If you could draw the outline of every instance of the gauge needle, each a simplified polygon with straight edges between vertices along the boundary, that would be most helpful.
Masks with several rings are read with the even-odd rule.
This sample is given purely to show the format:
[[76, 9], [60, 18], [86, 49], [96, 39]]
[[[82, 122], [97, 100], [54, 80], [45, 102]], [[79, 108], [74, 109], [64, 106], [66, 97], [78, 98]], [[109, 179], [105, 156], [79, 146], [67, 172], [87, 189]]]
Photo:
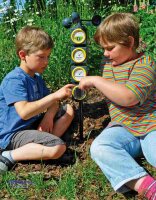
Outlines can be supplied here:
[[83, 55], [81, 51], [78, 55], [79, 57]]
[[79, 72], [79, 77], [82, 73], [84, 72]]

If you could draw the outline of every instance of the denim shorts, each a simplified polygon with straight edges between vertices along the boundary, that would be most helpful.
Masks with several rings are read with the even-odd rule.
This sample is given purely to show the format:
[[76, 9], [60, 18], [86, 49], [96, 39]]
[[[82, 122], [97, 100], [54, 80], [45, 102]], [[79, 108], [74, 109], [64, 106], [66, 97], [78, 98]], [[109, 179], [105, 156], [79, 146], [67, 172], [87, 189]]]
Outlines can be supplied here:
[[[32, 125], [28, 127], [24, 130], [19, 131], [13, 135], [13, 136], [7, 148], [7, 150], [9, 150], [16, 149], [29, 143], [32, 143], [41, 144], [45, 146], [49, 146], [50, 147], [62, 144], [65, 144], [63, 140], [62, 140], [58, 137], [50, 133], [45, 132], [36, 130], [38, 126], [44, 115], [39, 119], [40, 120], [35, 121]], [[63, 105], [65, 106], [60, 107], [59, 111], [57, 112], [55, 117], [54, 119], [55, 121], [65, 114], [66, 113], [67, 105]]]

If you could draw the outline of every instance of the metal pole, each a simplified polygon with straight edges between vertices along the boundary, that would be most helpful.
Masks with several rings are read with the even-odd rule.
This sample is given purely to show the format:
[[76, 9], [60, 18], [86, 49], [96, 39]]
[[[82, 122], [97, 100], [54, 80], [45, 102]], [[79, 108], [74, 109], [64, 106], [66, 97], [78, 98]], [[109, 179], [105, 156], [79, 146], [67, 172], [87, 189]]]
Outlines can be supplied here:
[[79, 101], [79, 130], [80, 140], [83, 140], [83, 101]]

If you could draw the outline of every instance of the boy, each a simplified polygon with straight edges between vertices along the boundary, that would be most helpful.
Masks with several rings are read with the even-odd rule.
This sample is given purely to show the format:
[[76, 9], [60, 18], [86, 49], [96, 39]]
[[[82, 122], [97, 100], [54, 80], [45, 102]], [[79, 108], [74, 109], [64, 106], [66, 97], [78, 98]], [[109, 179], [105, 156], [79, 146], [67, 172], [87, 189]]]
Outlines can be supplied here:
[[126, 13], [117, 13], [109, 16], [101, 23], [96, 32], [94, 37], [96, 42], [104, 49], [104, 56], [106, 57], [106, 61], [103, 72], [103, 77], [93, 76], [83, 78], [80, 82], [79, 89], [86, 89], [91, 87], [95, 87], [102, 92], [108, 101], [108, 104], [111, 120], [108, 126], [94, 141], [91, 146], [91, 156], [101, 169], [110, 182], [115, 191], [121, 192], [125, 192], [131, 189], [136, 191], [148, 199], [152, 200], [156, 200], [156, 180], [147, 173], [145, 169], [140, 166], [135, 160], [135, 158], [143, 154], [147, 160], [152, 166], [156, 167], [156, 154], [154, 153], [156, 150], [156, 105], [156, 67], [150, 58], [142, 53], [138, 54], [136, 50], [139, 44], [139, 27], [137, 22], [133, 15]]
[[52, 94], [51, 95], [40, 75], [46, 69], [53, 44], [52, 38], [45, 32], [41, 29], [36, 27], [26, 26], [20, 30], [16, 37], [16, 50], [20, 60], [20, 66], [11, 71], [3, 80], [0, 87], [0, 147], [2, 151], [0, 155], [0, 173], [7, 171], [14, 164], [18, 161], [27, 160], [39, 160], [56, 159], [62, 156], [66, 149], [66, 145], [60, 138], [70, 125], [74, 115], [73, 108], [69, 105], [59, 108], [58, 101], [71, 96], [72, 84], [68, 84]]

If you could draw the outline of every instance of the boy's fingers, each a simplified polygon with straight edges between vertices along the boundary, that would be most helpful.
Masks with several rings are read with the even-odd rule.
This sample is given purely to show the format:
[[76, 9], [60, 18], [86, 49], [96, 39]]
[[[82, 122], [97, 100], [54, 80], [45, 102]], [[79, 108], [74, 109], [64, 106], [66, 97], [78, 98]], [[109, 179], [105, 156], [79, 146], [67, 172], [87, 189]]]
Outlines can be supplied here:
[[72, 89], [72, 88], [76, 86], [73, 84], [68, 84], [65, 86]]

